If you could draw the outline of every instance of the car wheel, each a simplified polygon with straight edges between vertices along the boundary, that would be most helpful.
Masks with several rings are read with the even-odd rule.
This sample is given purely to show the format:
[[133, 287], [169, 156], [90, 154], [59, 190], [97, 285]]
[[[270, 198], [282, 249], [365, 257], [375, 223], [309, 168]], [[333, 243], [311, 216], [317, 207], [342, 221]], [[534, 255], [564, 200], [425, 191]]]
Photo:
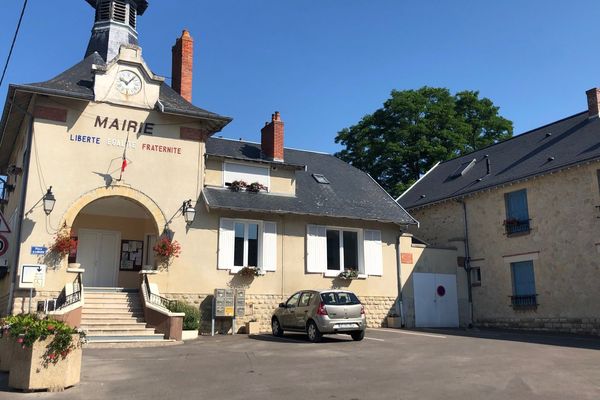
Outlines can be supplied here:
[[320, 342], [322, 338], [322, 334], [319, 330], [315, 323], [312, 321], [310, 321], [307, 326], [307, 332], [308, 338], [311, 342], [315, 343]]
[[365, 331], [363, 330], [359, 331], [356, 331], [351, 333], [351, 336], [354, 341], [359, 341], [363, 340], [365, 335]]
[[272, 321], [272, 334], [275, 336], [279, 337], [283, 336], [283, 330], [281, 327], [277, 318], [273, 318]]

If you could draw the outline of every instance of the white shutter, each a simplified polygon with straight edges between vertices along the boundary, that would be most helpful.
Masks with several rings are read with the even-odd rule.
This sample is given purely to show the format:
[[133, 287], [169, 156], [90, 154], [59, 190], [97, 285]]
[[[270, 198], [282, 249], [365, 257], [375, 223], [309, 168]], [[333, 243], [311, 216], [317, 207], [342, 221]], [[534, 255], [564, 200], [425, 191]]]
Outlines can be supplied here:
[[218, 250], [218, 269], [232, 269], [234, 262], [234, 244], [235, 240], [234, 233], [234, 221], [230, 219], [221, 218], [220, 222]]
[[382, 253], [381, 232], [376, 230], [364, 230], [364, 251], [365, 273], [369, 275], [383, 276], [383, 260]]
[[327, 249], [326, 228], [325, 226], [311, 225], [307, 225], [306, 256], [306, 267], [308, 273], [322, 273], [326, 272], [327, 258]]
[[275, 271], [277, 263], [277, 223], [273, 222], [265, 221], [263, 224], [262, 249], [262, 271]]

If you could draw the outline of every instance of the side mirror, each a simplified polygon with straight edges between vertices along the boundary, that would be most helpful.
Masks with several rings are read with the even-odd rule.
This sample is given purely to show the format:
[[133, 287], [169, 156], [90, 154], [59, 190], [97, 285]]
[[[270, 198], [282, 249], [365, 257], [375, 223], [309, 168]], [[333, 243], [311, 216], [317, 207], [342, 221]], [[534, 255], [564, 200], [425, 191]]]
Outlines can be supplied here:
[[279, 303], [279, 308], [286, 308], [286, 307], [285, 303]]

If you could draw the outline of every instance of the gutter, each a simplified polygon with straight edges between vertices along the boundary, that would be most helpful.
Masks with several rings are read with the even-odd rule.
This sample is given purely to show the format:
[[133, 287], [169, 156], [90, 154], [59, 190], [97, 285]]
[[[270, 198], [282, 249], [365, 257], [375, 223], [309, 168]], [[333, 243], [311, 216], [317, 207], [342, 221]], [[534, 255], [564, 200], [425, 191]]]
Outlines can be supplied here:
[[396, 314], [400, 316], [401, 324], [402, 328], [405, 326], [405, 322], [403, 308], [403, 303], [401, 273], [402, 267], [401, 262], [401, 258], [400, 254], [401, 250], [400, 242], [402, 235], [402, 231], [399, 232], [401, 233], [397, 235], [396, 242], [396, 253], [397, 275], [397, 282], [398, 298], [396, 304]]

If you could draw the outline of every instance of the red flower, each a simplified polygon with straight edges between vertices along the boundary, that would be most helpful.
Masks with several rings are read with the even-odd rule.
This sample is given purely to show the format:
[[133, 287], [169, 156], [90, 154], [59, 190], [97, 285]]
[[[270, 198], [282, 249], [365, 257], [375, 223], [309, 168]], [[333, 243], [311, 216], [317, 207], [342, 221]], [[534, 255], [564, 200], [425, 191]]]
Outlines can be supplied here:
[[47, 328], [50, 332], [51, 331], [55, 330], [55, 326], [53, 325], [48, 325]]
[[54, 353], [50, 353], [48, 356], [49, 359], [53, 360], [56, 356]]
[[17, 340], [17, 343], [23, 343], [24, 339], [19, 337]]

